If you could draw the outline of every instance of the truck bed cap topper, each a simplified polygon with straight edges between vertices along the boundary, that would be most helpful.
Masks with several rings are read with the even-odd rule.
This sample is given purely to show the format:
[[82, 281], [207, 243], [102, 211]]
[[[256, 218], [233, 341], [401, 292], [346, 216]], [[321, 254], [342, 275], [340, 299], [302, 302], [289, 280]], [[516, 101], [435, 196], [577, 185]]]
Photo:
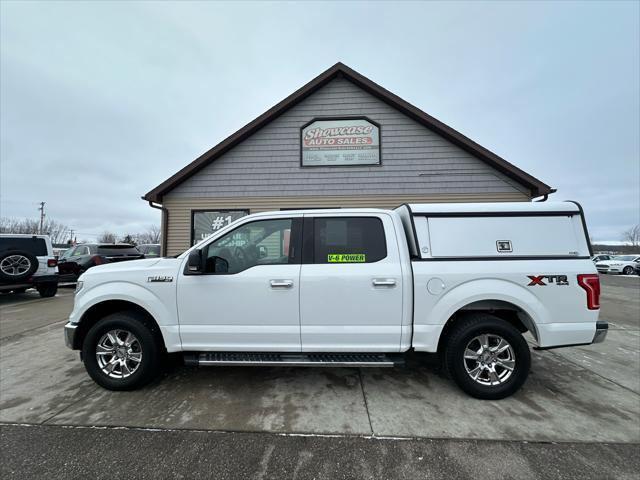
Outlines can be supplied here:
[[409, 204], [412, 214], [429, 214], [434, 213], [439, 214], [480, 213], [514, 213], [531, 214], [549, 212], [566, 212], [578, 214], [580, 211], [579, 207], [576, 203], [568, 201], [560, 201], [556, 202], [509, 202], [487, 203], [431, 203]]

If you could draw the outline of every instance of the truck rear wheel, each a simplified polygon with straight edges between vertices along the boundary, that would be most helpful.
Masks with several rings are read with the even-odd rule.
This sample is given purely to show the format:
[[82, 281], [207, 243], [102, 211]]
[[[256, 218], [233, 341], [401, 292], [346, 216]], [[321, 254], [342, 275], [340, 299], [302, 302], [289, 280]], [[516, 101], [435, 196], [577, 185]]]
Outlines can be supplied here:
[[495, 316], [483, 313], [471, 313], [456, 321], [446, 340], [444, 355], [445, 366], [448, 373], [460, 388], [473, 397], [493, 400], [505, 398], [516, 392], [525, 382], [529, 372], [531, 359], [528, 344], [522, 335], [514, 326]]
[[160, 370], [162, 349], [147, 320], [135, 312], [118, 312], [107, 316], [97, 322], [88, 332], [83, 342], [82, 354], [86, 370], [96, 383], [109, 390], [132, 390], [142, 387], [156, 377]]

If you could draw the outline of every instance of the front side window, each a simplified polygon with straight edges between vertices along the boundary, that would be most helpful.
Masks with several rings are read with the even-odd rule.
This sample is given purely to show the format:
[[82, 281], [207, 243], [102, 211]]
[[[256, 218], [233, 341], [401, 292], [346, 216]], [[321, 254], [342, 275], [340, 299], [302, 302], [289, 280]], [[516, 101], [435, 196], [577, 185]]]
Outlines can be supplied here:
[[314, 218], [314, 263], [324, 264], [341, 263], [372, 263], [384, 259], [387, 255], [386, 242], [383, 225], [379, 218], [371, 217], [336, 217], [332, 218]]
[[[237, 273], [252, 267], [260, 265], [277, 265], [290, 263], [290, 256], [292, 219], [275, 219], [251, 222], [238, 228], [209, 244], [206, 250], [206, 256], [205, 273]], [[220, 265], [225, 265], [222, 271]]]
[[144, 253], [146, 257], [159, 257], [161, 252], [160, 251], [160, 246], [158, 245], [149, 245], [144, 247], [143, 248], [143, 252], [141, 253]]

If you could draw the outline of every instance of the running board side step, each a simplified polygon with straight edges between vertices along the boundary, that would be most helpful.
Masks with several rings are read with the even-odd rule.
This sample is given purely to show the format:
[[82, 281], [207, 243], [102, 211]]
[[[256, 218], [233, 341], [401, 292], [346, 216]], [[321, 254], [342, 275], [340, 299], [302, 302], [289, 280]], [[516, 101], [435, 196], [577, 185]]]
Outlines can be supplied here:
[[404, 364], [404, 356], [400, 354], [358, 353], [262, 353], [248, 352], [244, 353], [234, 352], [190, 352], [184, 354], [185, 365], [200, 366], [281, 366], [316, 367], [392, 367]]

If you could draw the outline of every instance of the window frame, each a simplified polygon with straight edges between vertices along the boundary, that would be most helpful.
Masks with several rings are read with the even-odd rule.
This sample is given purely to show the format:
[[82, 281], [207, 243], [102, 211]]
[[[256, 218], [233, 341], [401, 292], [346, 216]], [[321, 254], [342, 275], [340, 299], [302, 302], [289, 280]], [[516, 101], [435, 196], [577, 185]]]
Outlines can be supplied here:
[[[220, 276], [233, 275], [237, 275], [256, 267], [294, 265], [300, 265], [302, 256], [302, 228], [303, 216], [284, 216], [278, 217], [257, 218], [243, 223], [231, 230], [205, 244], [199, 249], [204, 263], [207, 256], [210, 246], [217, 241], [232, 234], [237, 230], [253, 223], [268, 221], [291, 220], [290, 249], [293, 247], [293, 256], [288, 254], [289, 262], [285, 264], [257, 264], [239, 271], [231, 273], [227, 272], [200, 272], [195, 275], [215, 275]], [[188, 265], [185, 264], [184, 275], [194, 275], [188, 271]]]
[[[334, 215], [330, 214], [326, 215], [309, 216], [305, 215], [303, 224], [302, 247], [302, 264], [317, 265], [358, 265], [375, 264], [389, 259], [389, 251], [387, 239], [387, 233], [382, 218], [376, 215], [355, 215], [351, 214], [339, 215]], [[371, 218], [378, 221], [382, 229], [385, 251], [385, 256], [373, 262], [369, 261], [361, 262], [338, 262], [334, 263], [328, 262], [315, 262], [315, 223], [316, 219], [362, 219], [364, 218]]]

